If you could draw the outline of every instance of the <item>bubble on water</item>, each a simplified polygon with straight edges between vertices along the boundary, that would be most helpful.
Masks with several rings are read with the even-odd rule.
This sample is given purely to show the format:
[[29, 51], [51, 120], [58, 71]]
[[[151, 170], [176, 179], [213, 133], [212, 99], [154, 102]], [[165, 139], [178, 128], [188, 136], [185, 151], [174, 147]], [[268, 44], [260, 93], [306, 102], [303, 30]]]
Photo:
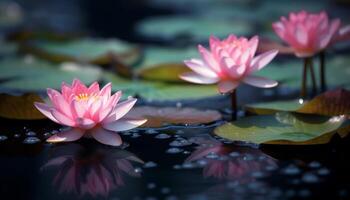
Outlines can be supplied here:
[[154, 137], [157, 139], [167, 139], [171, 137], [170, 135], [163, 133], [159, 134]]
[[177, 148], [170, 148], [165, 152], [171, 154], [175, 154], [179, 153], [183, 151], [183, 149]]
[[328, 175], [330, 173], [329, 169], [328, 169], [324, 167], [324, 168], [319, 169], [317, 172], [318, 174], [324, 176], [324, 175]]
[[185, 139], [180, 138], [182, 139], [177, 139], [173, 141], [168, 145], [172, 146], [177, 147], [187, 146], [192, 144], [191, 142]]
[[261, 178], [265, 176], [265, 174], [264, 173], [260, 171], [255, 171], [257, 172], [252, 172], [251, 175], [252, 177], [257, 178]]
[[156, 188], [156, 184], [152, 182], [153, 183], [148, 183], [147, 186], [148, 189], [152, 189]]
[[305, 173], [302, 177], [302, 181], [306, 183], [315, 183], [319, 181], [319, 179], [315, 174], [311, 173]]
[[296, 175], [300, 173], [300, 169], [296, 166], [291, 164], [292, 165], [289, 165], [282, 170], [283, 173], [287, 175]]
[[17, 138], [18, 138], [22, 136], [19, 134], [15, 134], [14, 137]]
[[213, 159], [217, 159], [219, 156], [214, 152], [210, 152], [210, 154], [209, 152], [207, 156], [206, 154], [206, 158]]
[[250, 154], [245, 154], [243, 158], [243, 160], [248, 161], [254, 160], [254, 156]]
[[149, 129], [145, 131], [145, 133], [150, 135], [154, 134], [158, 134], [159, 132], [153, 129]]
[[141, 168], [137, 167], [135, 169], [134, 167], [134, 172], [137, 173], [142, 173], [143, 170]]
[[24, 139], [23, 143], [28, 144], [32, 144], [39, 143], [41, 140], [39, 138], [35, 137], [28, 137]]
[[187, 155], [191, 153], [190, 151], [182, 151], [184, 152], [182, 153]]
[[208, 164], [208, 162], [204, 159], [200, 159], [195, 162], [200, 166], [204, 166]]
[[171, 188], [166, 187], [162, 187], [160, 191], [162, 194], [169, 194], [171, 190], [169, 189]]
[[311, 193], [310, 191], [306, 189], [303, 189], [299, 191], [298, 194], [300, 197], [305, 197], [303, 198], [308, 197], [312, 194]]
[[239, 157], [240, 155], [240, 153], [238, 152], [231, 152], [229, 155], [232, 157]]
[[8, 137], [4, 135], [0, 135], [0, 141], [4, 141], [8, 139]]
[[218, 159], [218, 160], [223, 161], [230, 159], [229, 158], [229, 157], [225, 155], [221, 155], [223, 156], [219, 156]]
[[182, 107], [182, 103], [181, 102], [177, 102], [176, 105], [177, 108], [181, 108]]
[[51, 133], [47, 132], [43, 134], [45, 138], [46, 137], [47, 138], [51, 136]]
[[145, 168], [152, 168], [157, 167], [157, 163], [156, 163], [152, 161], [150, 161], [146, 162], [143, 166]]
[[321, 163], [316, 161], [311, 161], [313, 162], [310, 162], [308, 166], [311, 168], [317, 168], [321, 167]]
[[179, 164], [175, 165], [174, 164], [173, 169], [181, 169], [181, 165], [177, 165]]
[[182, 168], [187, 169], [191, 169], [195, 168], [195, 165], [194, 164], [190, 162], [187, 162], [182, 164]]
[[265, 170], [269, 171], [273, 171], [277, 169], [278, 168], [277, 165], [269, 165], [265, 167]]
[[30, 131], [26, 133], [25, 134], [25, 135], [30, 136], [36, 136], [38, 134], [34, 133], [36, 132]]

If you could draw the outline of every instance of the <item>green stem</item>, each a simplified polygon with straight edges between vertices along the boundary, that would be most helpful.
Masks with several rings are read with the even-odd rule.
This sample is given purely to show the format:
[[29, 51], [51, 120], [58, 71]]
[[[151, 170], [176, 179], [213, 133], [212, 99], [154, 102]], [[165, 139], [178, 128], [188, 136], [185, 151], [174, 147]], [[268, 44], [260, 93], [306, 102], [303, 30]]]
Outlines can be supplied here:
[[307, 70], [308, 62], [308, 58], [304, 58], [303, 62], [304, 62], [303, 68], [302, 81], [300, 94], [300, 98], [305, 99], [307, 95]]
[[326, 71], [325, 66], [325, 53], [323, 50], [322, 53], [321, 51], [319, 55], [320, 63], [320, 82], [321, 92], [325, 92], [327, 88], [326, 81], [325, 72], [326, 74], [325, 69]]
[[314, 71], [313, 60], [312, 56], [311, 58], [308, 59], [309, 66], [308, 66], [310, 69], [311, 76], [312, 86], [312, 96], [316, 95], [317, 93], [317, 86], [316, 79]]
[[237, 97], [236, 88], [231, 94], [231, 101], [232, 117], [232, 121], [236, 120], [237, 118]]

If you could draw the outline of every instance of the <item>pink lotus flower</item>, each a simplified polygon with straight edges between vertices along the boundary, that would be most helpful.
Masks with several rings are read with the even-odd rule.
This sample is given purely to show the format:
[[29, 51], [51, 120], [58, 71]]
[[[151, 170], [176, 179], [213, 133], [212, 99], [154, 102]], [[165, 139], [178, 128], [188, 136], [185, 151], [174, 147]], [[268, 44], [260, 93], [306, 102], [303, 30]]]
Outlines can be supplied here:
[[142, 119], [130, 119], [124, 118], [124, 115], [129, 112], [136, 102], [136, 99], [131, 98], [121, 103], [117, 104], [123, 94], [119, 91], [111, 96], [111, 83], [108, 84], [100, 90], [98, 82], [96, 82], [87, 87], [76, 78], [73, 82], [72, 86], [62, 83], [61, 93], [52, 89], [47, 89], [48, 96], [52, 103], [52, 105], [48, 105], [43, 103], [35, 103], [36, 108], [43, 114], [53, 121], [62, 125], [68, 126], [73, 128], [50, 137], [47, 141], [50, 142], [61, 142], [74, 141], [80, 139], [83, 135], [91, 137], [91, 136], [100, 142], [108, 145], [117, 146], [121, 145], [122, 141], [119, 135], [114, 132], [117, 131], [125, 131], [140, 126], [148, 120]]
[[317, 14], [311, 13], [305, 11], [301, 11], [298, 13], [289, 13], [289, 20], [282, 16], [280, 21], [273, 23], [273, 28], [277, 35], [289, 45], [293, 48], [295, 55], [299, 57], [310, 57], [319, 52], [323, 50], [327, 47], [333, 42], [345, 39], [349, 32], [349, 28], [343, 27], [345, 28], [340, 29], [340, 24], [341, 24], [339, 19], [330, 20], [328, 17], [326, 12], [321, 12]]
[[193, 72], [183, 74], [179, 77], [187, 81], [200, 84], [211, 84], [218, 83], [218, 88], [220, 93], [227, 93], [233, 91], [242, 82], [257, 87], [268, 88], [276, 86], [278, 82], [264, 78], [252, 75], [251, 74], [263, 68], [277, 55], [278, 51], [272, 50], [264, 53], [256, 57], [254, 57], [258, 46], [259, 40], [257, 36], [255, 36], [249, 40], [243, 37], [238, 38], [234, 35], [230, 35], [227, 39], [221, 41], [217, 38], [213, 36], [210, 37], [210, 51], [209, 51], [199, 44], [198, 48], [201, 55], [202, 59], [193, 59], [184, 61], [185, 63]]

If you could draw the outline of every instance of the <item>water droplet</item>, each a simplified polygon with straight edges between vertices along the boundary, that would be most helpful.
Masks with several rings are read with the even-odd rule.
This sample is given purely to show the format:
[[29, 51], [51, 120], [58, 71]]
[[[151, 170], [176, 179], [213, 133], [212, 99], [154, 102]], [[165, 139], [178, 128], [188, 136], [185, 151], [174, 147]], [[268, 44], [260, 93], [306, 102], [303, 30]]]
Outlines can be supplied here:
[[28, 132], [24, 135], [31, 136], [36, 136], [37, 134], [35, 132], [31, 131]]
[[170, 148], [165, 152], [167, 153], [174, 154], [179, 153], [183, 151], [183, 149], [175, 148]]
[[164, 194], [169, 194], [170, 192], [170, 188], [166, 187], [162, 187], [164, 188], [161, 188], [161, 193]]
[[319, 178], [315, 175], [311, 173], [305, 173], [302, 177], [302, 181], [306, 183], [315, 183], [319, 181]]
[[192, 144], [191, 142], [185, 139], [177, 139], [173, 141], [168, 145], [172, 146], [177, 147], [187, 146]]
[[287, 167], [283, 169], [283, 173], [287, 175], [295, 175], [300, 173], [300, 170], [297, 166], [293, 165], [288, 165]]
[[209, 154], [205, 157], [211, 159], [217, 159], [219, 157], [215, 152], [212, 152], [208, 153]]
[[195, 165], [193, 163], [187, 162], [182, 164], [182, 168], [186, 169], [190, 169], [195, 168]]
[[40, 142], [40, 139], [36, 137], [28, 137], [24, 139], [23, 143], [28, 144], [34, 144]]
[[309, 167], [312, 168], [319, 168], [321, 165], [321, 163], [316, 161], [313, 161], [309, 163]]
[[243, 160], [248, 161], [254, 160], [254, 156], [250, 154], [245, 154], [243, 158]]
[[133, 133], [131, 136], [131, 138], [137, 138], [141, 136], [139, 133]]
[[15, 134], [14, 137], [16, 138], [18, 138], [22, 135], [18, 134]]
[[204, 166], [208, 164], [208, 162], [206, 160], [202, 159], [196, 161], [199, 166]]
[[170, 135], [163, 133], [162, 134], [158, 134], [158, 135], [154, 137], [157, 139], [167, 139], [171, 137]]
[[0, 135], [0, 141], [4, 141], [8, 139], [8, 137], [4, 135]]
[[187, 155], [191, 153], [190, 151], [182, 151], [184, 152], [182, 153]]
[[176, 105], [177, 108], [181, 108], [182, 107], [182, 103], [181, 102], [177, 102]]
[[231, 152], [229, 155], [232, 157], [239, 157], [240, 155], [240, 153], [238, 152]]
[[145, 133], [150, 135], [154, 134], [158, 134], [158, 131], [157, 131], [153, 129], [149, 129], [145, 131]]
[[329, 169], [325, 168], [322, 168], [320, 169], [316, 172], [320, 175], [325, 176], [323, 175], [328, 175], [330, 173]]
[[157, 167], [157, 163], [156, 163], [152, 161], [150, 161], [146, 162], [143, 166], [145, 168], [152, 168]]
[[156, 188], [156, 184], [154, 183], [148, 183], [147, 186], [148, 189], [152, 189]]
[[51, 136], [51, 133], [47, 132], [45, 134], [44, 132], [44, 137], [46, 137], [47, 138]]
[[143, 170], [141, 168], [137, 167], [134, 169], [135, 174], [136, 173], [142, 173]]

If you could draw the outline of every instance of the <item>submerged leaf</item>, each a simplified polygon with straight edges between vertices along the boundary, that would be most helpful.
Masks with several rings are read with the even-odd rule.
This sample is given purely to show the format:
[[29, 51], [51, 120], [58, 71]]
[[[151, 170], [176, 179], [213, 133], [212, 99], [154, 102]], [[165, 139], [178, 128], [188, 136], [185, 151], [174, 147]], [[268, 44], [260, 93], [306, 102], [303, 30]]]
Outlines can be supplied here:
[[257, 114], [271, 114], [280, 111], [285, 111], [310, 114], [315, 114], [329, 116], [333, 116], [350, 114], [350, 92], [346, 90], [342, 89], [338, 89], [336, 90], [328, 91], [324, 93], [319, 95], [310, 101], [306, 102], [299, 100], [279, 101], [263, 103], [259, 103], [246, 106], [246, 111]]
[[125, 117], [128, 118], [146, 118], [147, 122], [141, 127], [159, 127], [163, 126], [167, 124], [178, 124], [195, 125], [205, 123], [210, 123], [221, 119], [222, 118], [221, 114], [217, 111], [211, 110], [207, 110], [203, 111], [192, 108], [187, 108], [165, 107], [158, 107], [143, 106], [139, 107], [136, 107], [129, 112]]
[[329, 142], [335, 133], [339, 130], [339, 135], [344, 138], [348, 133], [350, 129], [350, 123], [345, 116], [338, 116], [329, 118], [310, 115], [295, 115], [285, 112], [284, 112], [273, 115], [266, 115], [254, 116], [243, 118], [234, 122], [228, 123], [216, 128], [214, 132], [217, 135], [224, 138], [235, 141], [241, 141], [259, 144], [276, 144], [299, 145], [305, 145], [324, 144]]
[[34, 94], [25, 94], [21, 96], [14, 96], [6, 94], [0, 94], [0, 117], [12, 119], [30, 120], [41, 119], [47, 118], [39, 112], [34, 106], [34, 102], [43, 102], [43, 101], [38, 95]]

